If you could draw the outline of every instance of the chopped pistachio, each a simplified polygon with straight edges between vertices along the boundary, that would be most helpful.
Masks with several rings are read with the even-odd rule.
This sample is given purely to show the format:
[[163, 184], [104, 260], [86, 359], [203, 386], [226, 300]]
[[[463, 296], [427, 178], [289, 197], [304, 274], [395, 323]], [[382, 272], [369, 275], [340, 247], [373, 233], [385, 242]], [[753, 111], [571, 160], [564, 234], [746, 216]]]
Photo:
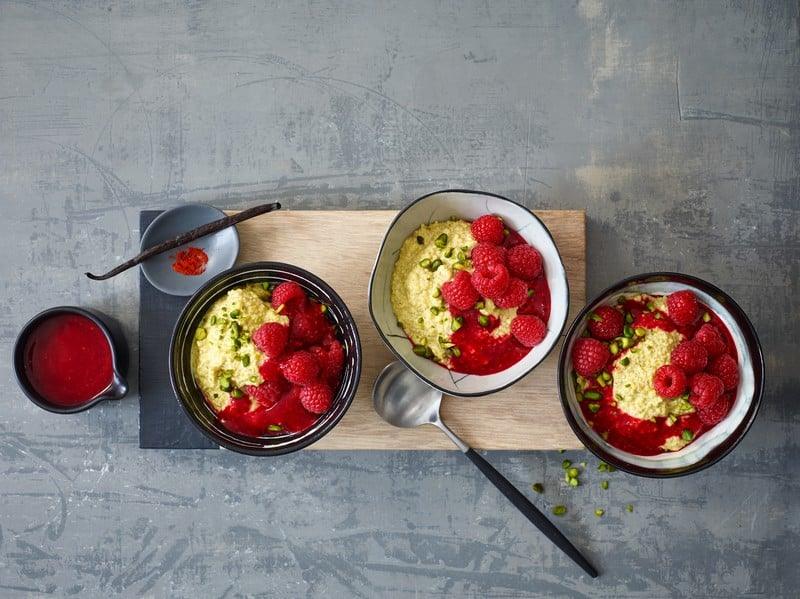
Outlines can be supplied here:
[[566, 459], [562, 461], [562, 468], [566, 470], [567, 469], [571, 466], [572, 462], [570, 460]]
[[247, 354], [241, 356], [241, 361], [243, 366], [245, 367], [249, 366], [250, 362], [250, 356]]
[[424, 356], [427, 352], [427, 347], [423, 345], [414, 345], [412, 349], [413, 353], [414, 353], [419, 356]]
[[576, 399], [579, 403], [583, 401], [584, 399], [584, 397], [582, 393], [578, 392], [576, 394]]
[[609, 484], [608, 480], [605, 480], [601, 481], [600, 485], [603, 490], [607, 490], [609, 488]]
[[694, 437], [694, 432], [689, 429], [684, 429], [681, 433], [681, 438], [685, 441], [691, 441]]
[[607, 383], [603, 377], [602, 375], [598, 375], [595, 380], [600, 387], [604, 387], [608, 384]]
[[568, 469], [567, 468], [567, 473], [570, 478], [574, 478], [578, 476], [580, 471], [576, 468], [572, 467]]
[[232, 310], [229, 315], [232, 319], [238, 319], [241, 313], [239, 309], [234, 309], [236, 310]]
[[489, 322], [489, 320], [488, 316], [481, 314], [478, 317], [478, 322], [480, 326], [484, 327], [488, 326]]
[[631, 326], [627, 324], [626, 324], [623, 329], [623, 333], [624, 337], [631, 339], [634, 335], [634, 332]]
[[282, 426], [277, 424], [272, 424], [268, 425], [268, 431], [273, 432], [279, 432], [283, 430]]
[[540, 494], [544, 492], [544, 488], [542, 484], [537, 482], [532, 485], [532, 490], [535, 492]]
[[625, 315], [625, 322], [628, 324], [632, 324], [634, 319], [632, 314], [628, 312]]
[[637, 327], [636, 329], [635, 327], [635, 335], [639, 337], [643, 337], [646, 333], [646, 329], [645, 329], [641, 327]]
[[619, 351], [619, 347], [617, 343], [613, 342], [609, 344], [609, 349], [612, 355], [616, 355]]
[[584, 393], [584, 397], [591, 400], [595, 400], [600, 399], [601, 395], [599, 392], [595, 391], [587, 391]]
[[456, 346], [454, 346], [450, 348], [450, 352], [451, 352], [453, 356], [457, 358], [461, 356], [461, 352], [459, 348]]
[[448, 235], [445, 233], [441, 233], [435, 240], [434, 242], [435, 246], [441, 249], [445, 248], [447, 244], [448, 240]]
[[454, 252], [454, 248], [451, 247], [445, 252], [444, 256], [447, 258], [451, 258]]
[[612, 380], [612, 375], [609, 373], [605, 371], [603, 371], [601, 375], [604, 381], [608, 382]]
[[209, 324], [211, 325], [215, 325], [217, 322], [217, 317], [216, 315], [212, 315], [209, 320]]
[[433, 293], [432, 296], [435, 298], [439, 298], [441, 295], [441, 290], [438, 288], [436, 288]]
[[240, 390], [241, 389], [235, 388], [230, 392], [231, 397], [235, 398], [239, 398], [244, 397], [245, 393]]
[[572, 477], [568, 479], [568, 484], [573, 487], [576, 487], [580, 485], [580, 481], [576, 478]]
[[631, 504], [627, 504], [626, 506], [626, 510], [629, 512], [633, 512], [633, 505]]
[[566, 506], [562, 505], [557, 505], [552, 508], [552, 513], [557, 516], [562, 516], [566, 514], [567, 510]]
[[704, 312], [703, 316], [702, 317], [703, 322], [707, 322], [706, 323], [710, 322], [711, 318], [711, 316], [709, 312]]
[[437, 258], [432, 262], [430, 266], [430, 270], [433, 271], [437, 270], [443, 263], [442, 260]]
[[478, 301], [475, 305], [475, 309], [479, 310], [483, 310], [485, 307], [485, 302], [481, 300], [482, 301]]
[[424, 258], [419, 262], [419, 266], [426, 269], [429, 269], [431, 265], [431, 260], [428, 258]]
[[599, 315], [593, 312], [593, 313], [590, 314], [590, 319], [596, 322], [602, 322], [603, 320], [603, 318]]
[[451, 329], [452, 331], [456, 331], [460, 329], [463, 325], [464, 320], [462, 316], [456, 316], [458, 317], [454, 318], [451, 324]]
[[601, 407], [599, 403], [594, 402], [588, 404], [588, 409], [593, 413], [597, 413]]
[[199, 340], [203, 340], [207, 337], [207, 333], [205, 328], [201, 327], [198, 327], [195, 332], [195, 339]]
[[620, 361], [620, 364], [623, 366], [628, 366], [630, 362], [630, 358], [626, 356], [627, 357], [623, 357]]
[[595, 516], [597, 517], [601, 517], [605, 514], [604, 509], [600, 508], [596, 508], [594, 511]]
[[431, 306], [430, 309], [430, 311], [434, 316], [439, 314], [440, 311], [438, 307], [436, 306]]

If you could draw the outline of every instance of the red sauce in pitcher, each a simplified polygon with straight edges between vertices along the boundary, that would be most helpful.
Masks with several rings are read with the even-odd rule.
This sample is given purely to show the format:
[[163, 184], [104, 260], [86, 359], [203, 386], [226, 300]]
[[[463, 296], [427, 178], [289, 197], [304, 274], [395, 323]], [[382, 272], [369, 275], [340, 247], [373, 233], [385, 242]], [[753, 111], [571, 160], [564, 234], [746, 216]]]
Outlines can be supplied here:
[[51, 316], [39, 323], [29, 336], [24, 347], [24, 363], [25, 375], [35, 391], [52, 404], [64, 407], [78, 406], [92, 399], [109, 386], [113, 378], [112, 354], [109, 342], [104, 333], [94, 321], [78, 313], [64, 313]]

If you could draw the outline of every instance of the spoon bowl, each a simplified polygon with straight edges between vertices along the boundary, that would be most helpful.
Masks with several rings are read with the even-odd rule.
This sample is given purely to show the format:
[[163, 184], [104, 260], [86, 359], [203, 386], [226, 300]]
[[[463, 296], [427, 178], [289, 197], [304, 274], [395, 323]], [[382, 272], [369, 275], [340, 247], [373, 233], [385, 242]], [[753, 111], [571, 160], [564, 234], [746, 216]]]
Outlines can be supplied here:
[[441, 392], [427, 385], [399, 362], [392, 362], [377, 376], [373, 391], [373, 403], [375, 411], [386, 421], [391, 425], [402, 428], [411, 428], [425, 424], [435, 424], [439, 419], [439, 413], [442, 396]]

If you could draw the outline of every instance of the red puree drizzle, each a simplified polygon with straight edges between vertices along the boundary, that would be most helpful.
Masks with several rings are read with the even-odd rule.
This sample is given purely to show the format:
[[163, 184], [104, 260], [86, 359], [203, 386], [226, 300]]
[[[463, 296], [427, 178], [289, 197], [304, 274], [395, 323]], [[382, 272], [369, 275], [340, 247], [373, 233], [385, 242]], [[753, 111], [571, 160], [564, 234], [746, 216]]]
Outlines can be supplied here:
[[26, 376], [35, 391], [53, 404], [66, 407], [77, 406], [95, 397], [111, 383], [113, 377], [112, 356], [108, 340], [100, 327], [87, 317], [77, 314], [60, 314], [48, 318], [37, 326], [27, 339], [24, 350], [24, 366]]
[[[493, 337], [490, 333], [500, 325], [500, 320], [493, 316], [489, 316], [489, 325], [483, 328], [478, 322], [479, 312], [475, 309], [460, 311], [450, 308], [452, 314], [464, 316], [463, 326], [451, 335], [451, 341], [462, 351], [460, 356], [451, 358], [452, 370], [463, 374], [486, 375], [496, 373], [508, 368], [526, 356], [533, 349], [523, 346], [510, 333], [499, 337]], [[549, 321], [551, 299], [549, 287], [545, 278], [543, 274], [527, 285], [532, 294], [529, 299], [517, 310], [517, 314], [530, 314], [538, 316], [545, 323]]]
[[[663, 454], [664, 450], [660, 447], [671, 437], [678, 435], [686, 428], [694, 433], [693, 440], [711, 428], [704, 424], [696, 413], [683, 415], [671, 426], [667, 425], [667, 418], [656, 418], [656, 422], [635, 418], [623, 412], [614, 405], [613, 386], [600, 387], [595, 381], [591, 381], [587, 389], [601, 393], [600, 408], [596, 413], [592, 413], [587, 406], [592, 402], [585, 400], [580, 404], [583, 415], [597, 433], [606, 433], [606, 440], [613, 446], [630, 453], [646, 456]], [[704, 323], [700, 318], [696, 324], [679, 328], [664, 315], [660, 319], [655, 318], [653, 312], [648, 311], [644, 302], [628, 300], [621, 306], [626, 312], [630, 312], [634, 318], [632, 326], [653, 329], [658, 328], [667, 332], [678, 331], [689, 340]], [[718, 316], [706, 306], [700, 304], [701, 313], [706, 311], [711, 317], [710, 321], [721, 333], [725, 341], [727, 353], [736, 359], [737, 355], [735, 345], [728, 329]], [[630, 350], [622, 350], [614, 359], [623, 357]], [[613, 376], [614, 369], [610, 363], [607, 369]]]
[[172, 268], [177, 273], [189, 276], [196, 276], [201, 274], [205, 271], [208, 261], [208, 257], [206, 253], [202, 248], [196, 247], [188, 247], [187, 249], [179, 251], [175, 257]]

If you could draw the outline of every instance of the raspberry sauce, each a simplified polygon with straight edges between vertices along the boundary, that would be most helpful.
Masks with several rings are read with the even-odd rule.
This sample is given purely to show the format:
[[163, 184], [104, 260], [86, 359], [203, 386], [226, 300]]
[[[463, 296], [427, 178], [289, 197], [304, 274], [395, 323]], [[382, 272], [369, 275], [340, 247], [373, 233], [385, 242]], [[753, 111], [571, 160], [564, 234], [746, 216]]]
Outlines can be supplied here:
[[25, 374], [33, 389], [49, 402], [62, 407], [78, 406], [94, 398], [111, 384], [113, 376], [112, 355], [109, 341], [98, 325], [87, 317], [74, 313], [66, 313], [52, 316], [39, 323], [29, 336], [24, 347], [24, 364]]
[[[666, 452], [662, 447], [668, 439], [676, 435], [680, 436], [685, 429], [692, 432], [692, 442], [711, 428], [702, 421], [696, 412], [682, 415], [670, 426], [666, 418], [657, 417], [654, 421], [644, 420], [628, 415], [616, 406], [613, 383], [603, 387], [595, 380], [590, 380], [588, 386], [582, 393], [595, 392], [601, 395], [599, 402], [593, 402], [585, 399], [579, 404], [583, 415], [592, 428], [604, 437], [609, 444], [628, 453], [645, 456], [659, 455]], [[669, 332], [676, 331], [682, 334], [685, 339], [692, 339], [697, 331], [706, 322], [701, 319], [689, 326], [677, 326], [662, 312], [649, 311], [645, 302], [628, 299], [620, 308], [633, 316], [632, 328], [660, 329]], [[709, 322], [714, 325], [723, 337], [726, 347], [725, 353], [736, 359], [737, 353], [735, 345], [728, 329], [719, 317], [705, 305], [700, 304], [700, 312], [709, 314]], [[613, 361], [623, 358], [629, 350], [621, 350], [605, 368], [613, 377], [615, 368]], [[594, 403], [599, 403], [599, 409], [593, 413], [589, 407]], [[735, 396], [736, 390], [731, 391]]]

